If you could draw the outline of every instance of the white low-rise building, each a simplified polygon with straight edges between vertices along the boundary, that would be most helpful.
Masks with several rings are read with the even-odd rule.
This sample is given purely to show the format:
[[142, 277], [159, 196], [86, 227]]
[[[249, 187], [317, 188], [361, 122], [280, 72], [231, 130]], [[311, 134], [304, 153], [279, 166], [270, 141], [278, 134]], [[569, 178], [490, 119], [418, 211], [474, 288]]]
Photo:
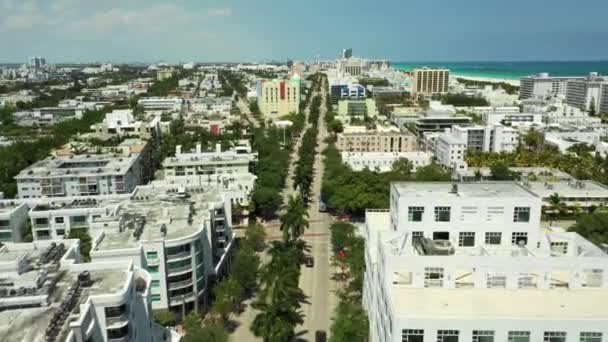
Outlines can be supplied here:
[[386, 212], [367, 212], [364, 232], [366, 243], [363, 303], [369, 317], [370, 342], [482, 341], [487, 342], [536, 341], [559, 342], [590, 341], [601, 342], [608, 333], [608, 314], [602, 309], [608, 302], [608, 256], [599, 248], [575, 233], [566, 233], [561, 230], [543, 231], [540, 227], [541, 199], [517, 183], [394, 183], [391, 187], [391, 209]]
[[563, 209], [571, 213], [574, 210], [590, 211], [594, 208], [605, 206], [608, 202], [608, 187], [602, 184], [592, 181], [571, 179], [573, 180], [551, 181], [542, 182], [540, 181], [525, 181], [521, 184], [543, 200], [543, 211], [550, 213], [560, 209], [553, 208], [550, 197], [557, 194], [562, 204], [567, 207]]
[[509, 125], [530, 124], [534, 124], [541, 125], [546, 114], [544, 113], [528, 113], [510, 112], [506, 113], [502, 112], [487, 112], [482, 114], [483, 121], [488, 125], [493, 125], [498, 124]]
[[138, 100], [138, 105], [141, 105], [146, 111], [151, 110], [174, 111], [181, 112], [183, 108], [184, 104], [184, 100], [180, 98], [172, 97], [165, 98], [157, 97], [152, 97], [148, 98], [142, 98]]
[[7, 242], [21, 242], [23, 232], [28, 219], [28, 212], [29, 208], [27, 204], [21, 201], [15, 200], [0, 200], [0, 242], [4, 243]]
[[202, 145], [197, 143], [196, 148], [193, 152], [182, 152], [181, 145], [176, 147], [176, 151], [175, 156], [166, 158], [163, 162], [163, 167], [166, 179], [177, 176], [200, 176], [225, 175], [249, 173], [251, 164], [257, 161], [258, 156], [257, 152], [252, 152], [250, 146], [246, 145], [233, 147], [232, 149], [225, 151], [221, 151], [221, 145], [217, 144], [214, 151], [202, 151]]
[[430, 164], [434, 155], [430, 152], [414, 151], [411, 152], [342, 152], [341, 154], [343, 162], [355, 171], [360, 171], [366, 168], [370, 170], [378, 170], [381, 172], [387, 172], [392, 170], [393, 163], [397, 160], [403, 158], [409, 160], [412, 164], [413, 168], [412, 171], [416, 171], [418, 168], [426, 166]]
[[162, 122], [161, 117], [159, 116], [153, 116], [147, 121], [135, 120], [132, 109], [127, 109], [125, 110], [114, 110], [111, 112], [106, 114], [106, 116], [102, 122], [92, 125], [91, 128], [95, 133], [102, 135], [110, 135], [125, 136], [123, 135], [136, 136], [145, 139], [151, 138], [155, 136], [158, 137], [162, 133], [169, 133], [170, 122]]

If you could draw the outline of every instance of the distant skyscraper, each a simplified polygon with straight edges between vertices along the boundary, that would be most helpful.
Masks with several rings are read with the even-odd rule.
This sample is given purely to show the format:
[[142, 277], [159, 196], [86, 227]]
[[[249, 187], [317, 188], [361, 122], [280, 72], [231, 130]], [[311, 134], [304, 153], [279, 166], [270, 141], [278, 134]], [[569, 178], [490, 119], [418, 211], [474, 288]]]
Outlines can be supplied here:
[[414, 69], [412, 73], [413, 81], [413, 95], [416, 96], [421, 95], [428, 96], [447, 93], [448, 89], [450, 70], [441, 68], [425, 68], [419, 69]]
[[30, 67], [38, 69], [44, 67], [46, 64], [46, 59], [41, 57], [31, 57], [30, 60]]
[[352, 48], [345, 48], [347, 49], [343, 49], [342, 54], [342, 58], [347, 59], [352, 57]]
[[286, 65], [287, 67], [291, 69], [294, 64], [293, 60], [287, 60]]

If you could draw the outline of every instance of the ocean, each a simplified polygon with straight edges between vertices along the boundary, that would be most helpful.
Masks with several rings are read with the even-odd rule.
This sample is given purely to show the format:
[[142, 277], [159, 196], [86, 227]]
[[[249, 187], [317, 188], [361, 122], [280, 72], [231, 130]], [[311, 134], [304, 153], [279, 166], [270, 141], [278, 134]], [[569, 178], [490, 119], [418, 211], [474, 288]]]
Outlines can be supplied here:
[[406, 71], [410, 71], [415, 68], [424, 66], [433, 67], [445, 67], [451, 70], [452, 74], [475, 77], [494, 78], [518, 80], [522, 77], [540, 73], [541, 72], [547, 72], [551, 75], [560, 76], [582, 76], [586, 75], [590, 72], [597, 72], [603, 75], [608, 75], [608, 61], [550, 61], [542, 62], [538, 61], [530, 62], [508, 62], [430, 62], [426, 63], [422, 62], [392, 62], [392, 66], [396, 69]]

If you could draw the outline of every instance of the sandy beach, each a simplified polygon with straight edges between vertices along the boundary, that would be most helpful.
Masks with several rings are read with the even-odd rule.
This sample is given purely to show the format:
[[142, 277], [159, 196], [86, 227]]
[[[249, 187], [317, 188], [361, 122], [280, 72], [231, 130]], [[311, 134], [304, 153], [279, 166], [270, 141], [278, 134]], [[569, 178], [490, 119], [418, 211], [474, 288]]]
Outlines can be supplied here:
[[516, 86], [520, 86], [520, 81], [518, 80], [507, 79], [493, 78], [484, 77], [466, 76], [462, 75], [452, 74], [451, 77], [458, 78], [469, 79], [467, 80], [482, 81], [487, 82], [498, 83], [502, 82]]

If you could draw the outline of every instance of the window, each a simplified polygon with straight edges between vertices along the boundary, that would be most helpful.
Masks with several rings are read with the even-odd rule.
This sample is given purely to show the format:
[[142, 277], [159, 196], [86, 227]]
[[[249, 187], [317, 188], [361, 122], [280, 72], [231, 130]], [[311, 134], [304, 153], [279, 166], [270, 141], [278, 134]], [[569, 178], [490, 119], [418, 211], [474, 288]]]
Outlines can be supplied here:
[[158, 273], [159, 269], [159, 266], [148, 266], [147, 269], [150, 273]]
[[405, 329], [403, 330], [402, 331], [402, 342], [423, 342], [424, 332], [424, 330], [420, 329], [412, 330], [414, 329]]
[[500, 222], [504, 214], [504, 207], [487, 207], [487, 216], [486, 218], [488, 222]]
[[442, 268], [425, 268], [425, 287], [442, 287], [443, 285], [444, 269]]
[[537, 277], [535, 274], [531, 273], [523, 273], [519, 275], [518, 280], [518, 288], [536, 288], [537, 286]]
[[424, 207], [408, 207], [408, 221], [413, 222], [421, 222], [422, 220], [423, 215], [424, 211]]
[[602, 333], [600, 332], [581, 332], [580, 335], [580, 342], [602, 342]]
[[438, 222], [449, 222], [450, 220], [450, 214], [451, 208], [449, 207], [435, 207], [434, 209], [435, 221]]
[[546, 342], [566, 342], [566, 332], [544, 332], [544, 337], [543, 341]]
[[505, 288], [506, 286], [506, 277], [504, 274], [500, 273], [488, 273], [487, 278], [487, 288]]
[[551, 244], [551, 249], [552, 253], [562, 255], [566, 255], [568, 252], [568, 242], [566, 241], [552, 241]]
[[424, 233], [421, 231], [416, 231], [412, 232], [412, 244], [414, 245], [418, 242], [424, 237]]
[[151, 300], [152, 302], [156, 302], [161, 300], [161, 295], [159, 294], [151, 294]]
[[528, 239], [527, 232], [513, 232], [512, 235], [512, 244], [515, 245], [527, 245]]
[[65, 229], [57, 229], [56, 231], [56, 235], [59, 236], [65, 236]]
[[515, 207], [514, 209], [514, 213], [513, 222], [529, 222], [530, 220], [530, 208], [528, 207]]
[[151, 287], [160, 287], [160, 280], [152, 280], [151, 283]]
[[433, 240], [449, 240], [449, 232], [433, 232]]
[[501, 243], [501, 239], [502, 233], [500, 232], [486, 232], [485, 237], [485, 243], [488, 245], [500, 245]]
[[459, 332], [458, 330], [438, 330], [437, 333], [437, 342], [458, 342]]
[[10, 220], [0, 220], [0, 227], [8, 227], [6, 228], [10, 227], [11, 223], [10, 225]]
[[60, 224], [64, 223], [64, 217], [55, 217], [54, 219], [56, 224]]
[[0, 241], [4, 242], [11, 241], [12, 241], [12, 232], [8, 231], [9, 232], [4, 231], [6, 232], [0, 232]]
[[494, 340], [494, 331], [479, 331], [475, 330], [474, 329], [473, 334], [472, 342], [493, 342]]
[[147, 251], [146, 254], [146, 258], [150, 260], [154, 260], [158, 259], [158, 252], [156, 251]]
[[509, 331], [508, 334], [508, 342], [530, 342], [530, 332], [528, 331]]
[[462, 247], [474, 247], [475, 245], [475, 232], [460, 232], [459, 235], [459, 246]]
[[48, 218], [37, 218], [34, 220], [34, 224], [37, 225], [48, 225]]

